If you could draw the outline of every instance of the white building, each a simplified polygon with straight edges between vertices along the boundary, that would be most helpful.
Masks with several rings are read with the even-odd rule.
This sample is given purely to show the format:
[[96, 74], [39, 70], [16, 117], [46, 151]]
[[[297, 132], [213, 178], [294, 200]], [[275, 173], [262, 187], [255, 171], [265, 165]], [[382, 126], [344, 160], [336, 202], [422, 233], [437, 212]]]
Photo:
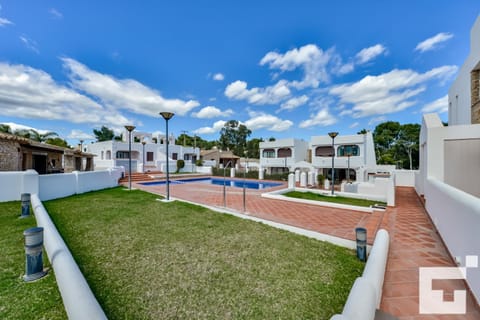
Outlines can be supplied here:
[[480, 67], [480, 15], [473, 26], [471, 32], [471, 51], [449, 91], [449, 125], [445, 128], [437, 114], [424, 114], [420, 136], [420, 169], [415, 180], [415, 187], [418, 193], [424, 197], [426, 209], [448, 249], [451, 255], [456, 260], [460, 267], [466, 267], [466, 279], [476, 299], [480, 301], [480, 269], [478, 263], [478, 257], [480, 253], [480, 242], [478, 236], [478, 232], [480, 224], [480, 113], [479, 73]]
[[343, 136], [339, 134], [334, 140], [334, 145], [332, 149], [332, 139], [329, 135], [321, 136], [315, 136], [311, 138], [310, 147], [312, 158], [312, 165], [319, 170], [319, 173], [324, 175], [326, 178], [331, 179], [332, 155], [334, 155], [335, 181], [348, 180], [348, 169], [350, 169], [350, 181], [358, 181], [360, 182], [368, 180], [368, 174], [376, 174], [377, 168], [373, 137], [371, 132], [367, 132], [366, 134], [348, 135]]
[[373, 138], [371, 132], [367, 132], [366, 134], [337, 136], [334, 141], [334, 146], [332, 149], [332, 139], [329, 135], [312, 137], [310, 143], [303, 140], [290, 138], [260, 143], [260, 167], [266, 170], [269, 174], [273, 173], [292, 172], [297, 169], [308, 169], [308, 171], [316, 171], [331, 180], [332, 156], [334, 154], [335, 178], [336, 181], [348, 180], [347, 176], [348, 168], [350, 168], [350, 181], [367, 181], [369, 173], [376, 174], [377, 168]]
[[298, 139], [289, 138], [285, 139], [281, 139], [273, 141], [264, 142], [260, 142], [259, 149], [260, 147], [260, 168], [265, 169], [267, 174], [271, 174], [287, 172], [295, 170], [297, 167], [298, 163], [308, 161], [308, 149], [309, 147], [308, 142]]
[[480, 75], [480, 15], [471, 30], [470, 39], [470, 53], [460, 70], [456, 79], [452, 85], [448, 93], [449, 109], [449, 125], [467, 125], [476, 123], [480, 123], [480, 93], [479, 89]]
[[[131, 139], [132, 172], [166, 171], [166, 139], [165, 135], [154, 136], [148, 133], [133, 131], [131, 134]], [[89, 144], [84, 145], [84, 150], [88, 152], [96, 155], [95, 162], [95, 170], [99, 170], [119, 166], [123, 166], [128, 171], [129, 159], [129, 145], [128, 140], [129, 136], [129, 132], [125, 130], [122, 141], [106, 141]], [[195, 165], [195, 161], [200, 158], [200, 152], [199, 148], [187, 147], [176, 145], [174, 136], [170, 134], [169, 141], [169, 161], [170, 171], [176, 171], [176, 161], [180, 159], [185, 160], [185, 168], [181, 171], [194, 171]]]

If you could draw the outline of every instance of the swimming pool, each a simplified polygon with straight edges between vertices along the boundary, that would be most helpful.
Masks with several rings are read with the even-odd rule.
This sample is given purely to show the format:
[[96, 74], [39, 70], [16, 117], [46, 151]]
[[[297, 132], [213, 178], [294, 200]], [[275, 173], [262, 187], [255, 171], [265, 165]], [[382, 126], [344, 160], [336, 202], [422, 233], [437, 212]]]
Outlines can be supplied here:
[[[248, 180], [241, 180], [225, 179], [225, 185], [231, 187], [243, 188], [245, 183], [245, 188], [252, 189], [257, 189], [257, 190], [270, 188], [282, 185], [282, 183], [270, 182], [263, 182]], [[170, 180], [170, 185], [192, 183], [201, 183], [217, 185], [224, 186], [224, 178], [191, 178], [193, 179], [174, 180]], [[158, 185], [162, 185], [166, 184], [166, 181], [156, 181], [152, 182], [145, 182], [140, 184], [148, 186]]]

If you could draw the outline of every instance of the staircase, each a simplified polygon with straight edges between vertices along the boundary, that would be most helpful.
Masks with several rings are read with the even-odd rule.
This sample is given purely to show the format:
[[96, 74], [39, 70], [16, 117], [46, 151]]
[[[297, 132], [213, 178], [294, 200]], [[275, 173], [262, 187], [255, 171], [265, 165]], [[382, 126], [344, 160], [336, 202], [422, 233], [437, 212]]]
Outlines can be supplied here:
[[[147, 181], [151, 181], [155, 179], [151, 176], [154, 175], [159, 175], [163, 173], [161, 172], [155, 172], [151, 171], [146, 173], [141, 173], [137, 172], [132, 173], [131, 177], [131, 181], [134, 182]], [[119, 183], [128, 183], [129, 179], [128, 178], [128, 173], [126, 173], [124, 177], [119, 179]]]

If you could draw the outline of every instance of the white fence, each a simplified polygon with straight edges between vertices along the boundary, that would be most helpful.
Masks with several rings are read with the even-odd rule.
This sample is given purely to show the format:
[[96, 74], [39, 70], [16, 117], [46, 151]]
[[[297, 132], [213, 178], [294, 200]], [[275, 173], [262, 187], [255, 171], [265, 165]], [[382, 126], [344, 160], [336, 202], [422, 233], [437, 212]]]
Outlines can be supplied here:
[[[426, 208], [430, 216], [452, 256], [458, 258], [462, 267], [465, 267], [465, 262], [466, 256], [480, 256], [480, 242], [478, 236], [480, 221], [480, 199], [433, 178], [428, 178], [425, 183], [424, 187], [426, 204]], [[467, 281], [478, 302], [480, 299], [480, 268], [467, 268]]]
[[39, 175], [36, 171], [32, 170], [13, 172], [0, 172], [0, 202], [13, 201], [19, 201], [22, 193], [38, 193], [41, 200], [47, 200], [59, 198], [81, 193], [113, 187], [118, 185], [118, 179], [122, 176], [123, 168], [112, 168], [107, 170], [83, 172], [75, 171], [71, 173], [63, 174]]

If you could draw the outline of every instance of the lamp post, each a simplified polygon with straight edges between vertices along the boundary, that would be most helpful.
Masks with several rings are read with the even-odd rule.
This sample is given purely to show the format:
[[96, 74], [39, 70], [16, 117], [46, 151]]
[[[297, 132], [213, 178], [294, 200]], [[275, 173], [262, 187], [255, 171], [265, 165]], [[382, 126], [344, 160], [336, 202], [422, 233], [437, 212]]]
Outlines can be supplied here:
[[145, 147], [146, 141], [144, 140], [140, 143], [142, 143], [142, 169], [145, 174]]
[[129, 174], [128, 178], [129, 186], [129, 190], [131, 190], [131, 133], [135, 128], [136, 127], [132, 125], [128, 125], [124, 127], [126, 128], [126, 129], [129, 133]]
[[166, 171], [167, 169], [166, 176], [166, 186], [167, 196], [166, 201], [170, 201], [169, 194], [169, 145], [168, 126], [168, 122], [174, 115], [174, 113], [170, 112], [160, 112], [160, 115], [165, 119], [166, 123]]
[[[247, 166], [248, 160], [246, 160], [243, 176], [243, 212], [246, 212], [246, 176]], [[245, 159], [248, 159], [248, 151], [246, 150], [244, 151]]]
[[348, 166], [347, 177], [347, 182], [350, 183], [350, 159], [351, 155], [349, 152], [347, 156], [348, 157], [347, 161], [348, 163], [347, 168]]
[[83, 144], [84, 140], [80, 140], [79, 143], [80, 141], [80, 151], [83, 152]]
[[231, 165], [232, 160], [230, 160], [224, 165], [223, 172], [223, 181], [224, 179], [223, 188], [223, 204], [225, 208], [226, 206], [226, 168], [230, 165]]
[[329, 132], [328, 134], [332, 139], [332, 152], [333, 150], [332, 159], [332, 182], [331, 191], [331, 195], [334, 195], [334, 183], [335, 179], [334, 170], [334, 161], [335, 155], [334, 140], [335, 138], [338, 134], [338, 132]]

